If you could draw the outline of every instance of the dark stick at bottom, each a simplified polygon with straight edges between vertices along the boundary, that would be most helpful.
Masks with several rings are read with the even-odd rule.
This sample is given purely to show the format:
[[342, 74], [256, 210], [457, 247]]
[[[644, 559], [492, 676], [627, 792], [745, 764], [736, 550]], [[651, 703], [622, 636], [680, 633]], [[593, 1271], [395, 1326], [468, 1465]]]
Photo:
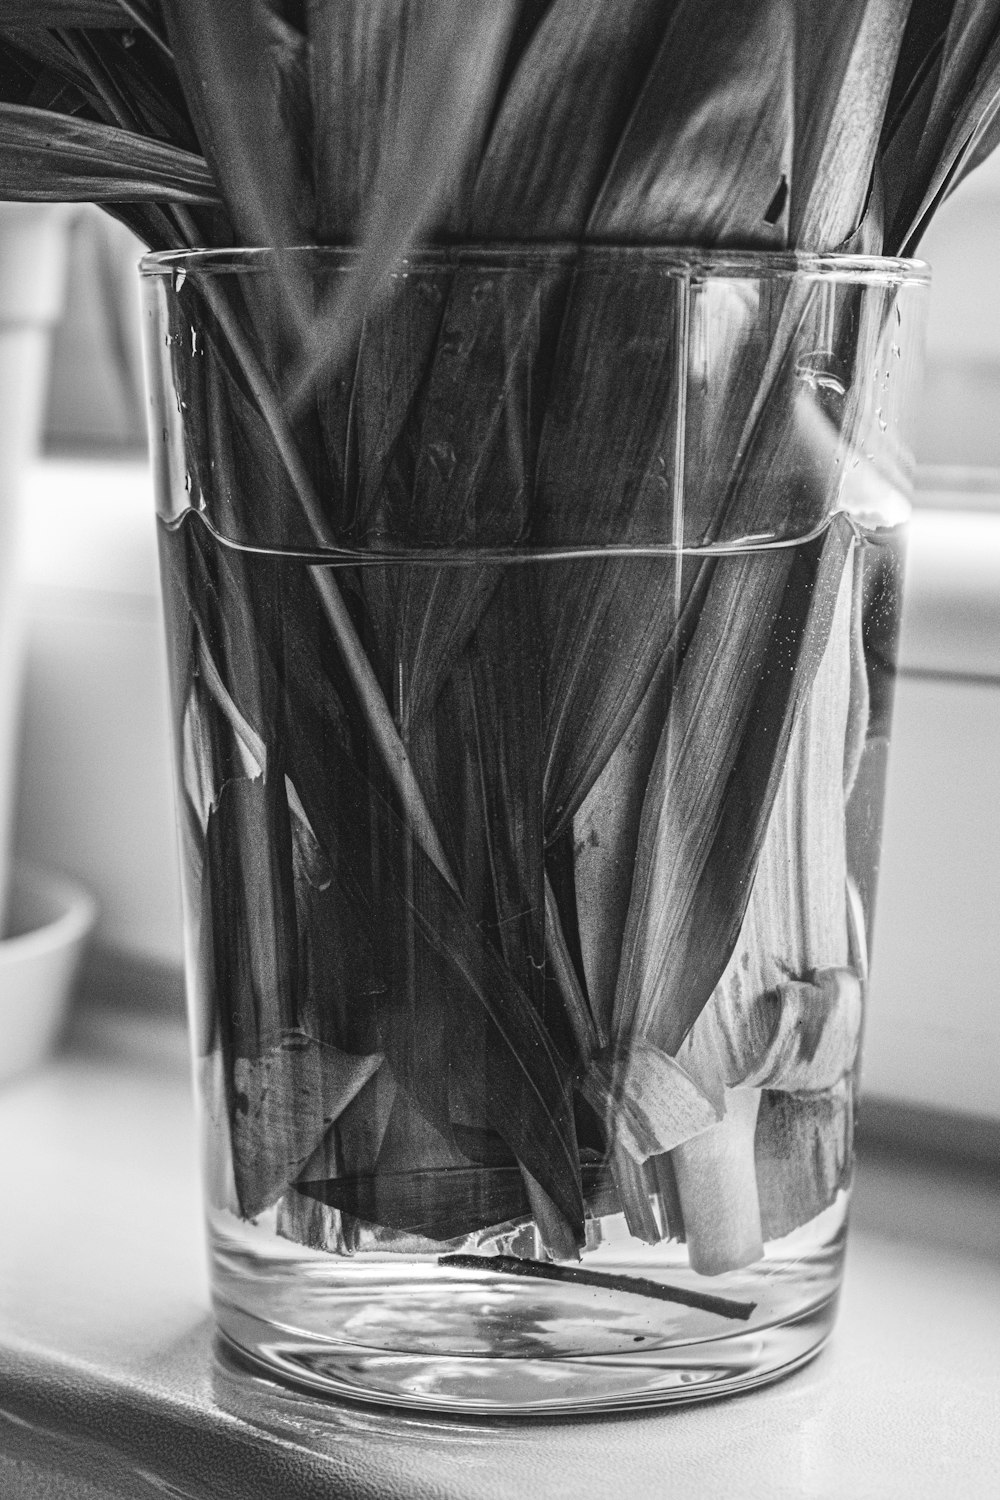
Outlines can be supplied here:
[[678, 1303], [722, 1316], [747, 1321], [755, 1309], [756, 1302], [744, 1302], [663, 1284], [646, 1278], [607, 1274], [504, 1255], [490, 1257], [471, 1254], [452, 1254], [439, 1257], [438, 1264], [446, 1267], [560, 1282], [622, 1292], [663, 1301]]

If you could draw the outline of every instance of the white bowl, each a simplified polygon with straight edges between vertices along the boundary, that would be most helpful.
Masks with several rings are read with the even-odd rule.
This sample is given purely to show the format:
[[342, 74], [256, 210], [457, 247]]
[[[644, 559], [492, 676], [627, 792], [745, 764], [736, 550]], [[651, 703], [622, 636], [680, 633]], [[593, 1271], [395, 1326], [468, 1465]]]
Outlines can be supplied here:
[[9, 936], [0, 941], [0, 1080], [5, 1080], [38, 1064], [53, 1048], [64, 1021], [72, 987], [87, 938], [95, 921], [96, 908], [91, 896], [80, 886], [63, 876], [34, 867], [15, 865], [11, 887]]

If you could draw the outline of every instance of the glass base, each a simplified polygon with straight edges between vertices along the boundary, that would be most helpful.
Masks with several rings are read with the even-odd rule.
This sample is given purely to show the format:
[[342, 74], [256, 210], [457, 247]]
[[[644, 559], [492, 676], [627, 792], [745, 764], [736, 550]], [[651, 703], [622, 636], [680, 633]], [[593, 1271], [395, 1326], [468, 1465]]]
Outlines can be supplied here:
[[333, 1347], [280, 1330], [228, 1307], [216, 1309], [223, 1335], [261, 1372], [322, 1397], [344, 1398], [388, 1406], [469, 1416], [540, 1416], [593, 1414], [670, 1405], [718, 1398], [763, 1386], [796, 1370], [820, 1352], [832, 1329], [838, 1299], [834, 1296], [790, 1322], [680, 1348], [663, 1347], [607, 1356], [547, 1359], [399, 1354], [348, 1345]]
[[[272, 1240], [265, 1257], [247, 1225], [237, 1235], [213, 1233], [216, 1312], [222, 1335], [263, 1372], [317, 1395], [456, 1415], [517, 1416], [595, 1413], [717, 1398], [759, 1386], [793, 1371], [817, 1353], [832, 1330], [839, 1291], [845, 1236], [846, 1204], [839, 1204], [807, 1227], [767, 1247], [765, 1259], [744, 1271], [707, 1279], [690, 1272], [682, 1246], [617, 1247], [612, 1237], [584, 1258], [584, 1268], [618, 1284], [598, 1286], [439, 1265], [437, 1260], [372, 1254], [344, 1259], [313, 1254], [291, 1245], [278, 1257]], [[718, 1297], [749, 1311], [740, 1318], [672, 1299]], [[664, 1299], [623, 1289], [622, 1282], [661, 1289]]]

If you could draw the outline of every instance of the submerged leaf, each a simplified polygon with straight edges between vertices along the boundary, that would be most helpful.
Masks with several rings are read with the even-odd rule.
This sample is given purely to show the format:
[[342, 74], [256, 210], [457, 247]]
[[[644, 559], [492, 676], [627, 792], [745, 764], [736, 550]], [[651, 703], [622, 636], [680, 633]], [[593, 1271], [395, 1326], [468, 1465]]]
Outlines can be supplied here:
[[[521, 1173], [516, 1166], [435, 1166], [431, 1168], [299, 1181], [297, 1192], [369, 1223], [440, 1242], [448, 1242], [531, 1218], [532, 1208]], [[584, 1167], [584, 1186], [589, 1195], [597, 1190], [600, 1168]]]
[[205, 877], [211, 924], [206, 936], [211, 943], [216, 994], [224, 1049], [231, 1068], [237, 1058], [258, 1059], [278, 1043], [283, 1033], [295, 1024], [296, 949], [294, 900], [287, 823], [288, 814], [283, 788], [264, 778], [255, 781], [231, 780], [222, 785], [217, 804], [209, 813], [205, 838]]
[[686, 653], [672, 696], [670, 716], [646, 794], [639, 851], [615, 1004], [616, 1036], [643, 1033], [668, 1053], [675, 1053], [723, 974], [738, 936], [791, 735], [825, 650], [852, 535], [849, 524], [836, 519], [822, 540], [792, 549], [728, 560], [712, 580], [698, 630]]
[[518, 1167], [436, 1167], [400, 1173], [381, 1171], [373, 1176], [298, 1182], [296, 1191], [370, 1223], [440, 1241], [449, 1241], [528, 1215], [528, 1200]]
[[[291, 588], [285, 607], [285, 634], [290, 635], [286, 688], [290, 699], [286, 728], [289, 772], [314, 830], [359, 921], [380, 934], [386, 987], [369, 997], [378, 1017], [378, 1032], [396, 1077], [444, 1133], [450, 1118], [446, 1087], [449, 1075], [470, 1091], [477, 1108], [572, 1221], [582, 1216], [565, 1064], [559, 1059], [530, 999], [502, 955], [483, 935], [463, 900], [414, 841], [376, 783], [368, 782], [352, 758], [324, 737], [322, 729], [330, 690], [305, 613]], [[470, 1077], [469, 1057], [489, 1058], [483, 1076]], [[365, 887], [365, 867], [372, 870], [373, 885]], [[518, 804], [512, 797], [509, 816], [516, 816]]]
[[575, 893], [583, 968], [591, 1007], [603, 1037], [609, 1037], [624, 933], [628, 914], [645, 791], [668, 712], [669, 696], [669, 672], [666, 666], [655, 675], [636, 714], [573, 819]]
[[252, 1219], [275, 1202], [313, 1154], [323, 1135], [382, 1063], [381, 1055], [355, 1057], [323, 1044], [302, 1032], [289, 1032], [258, 1058], [235, 1057], [233, 1064], [234, 1103], [232, 1117], [233, 1160], [241, 1208], [245, 1216]]
[[717, 1100], [710, 1099], [696, 1081], [679, 1062], [640, 1037], [618, 1056], [595, 1056], [579, 1085], [584, 1096], [605, 1120], [609, 1139], [640, 1163], [657, 1154], [667, 1151], [716, 1124], [722, 1115], [722, 1095], [719, 1089]]
[[838, 1191], [849, 1186], [853, 1147], [853, 1084], [849, 1076], [825, 1093], [801, 1095], [766, 1091], [762, 1094], [755, 1135], [755, 1163], [763, 1236], [768, 1240], [778, 1239], [813, 1219], [833, 1202]]
[[745, 1080], [749, 1086], [797, 1092], [820, 1092], [833, 1086], [854, 1067], [860, 1040], [862, 1013], [861, 983], [852, 969], [844, 967], [816, 970], [803, 981], [785, 983], [773, 994], [778, 1020], [767, 1048]]
[[[737, 943], [716, 989], [676, 1055], [700, 1077], [708, 1071], [729, 1087], [752, 1083], [782, 1087], [776, 1079], [762, 1077], [776, 1061], [797, 1014], [803, 1022], [809, 1013], [810, 995], [789, 988], [788, 979], [803, 980], [813, 971], [843, 969], [848, 962], [847, 884], [844, 770], [851, 680], [850, 645], [853, 604], [852, 543], [840, 576], [825, 583], [836, 588], [836, 603], [821, 660], [796, 717], [753, 878], [753, 885]], [[822, 988], [813, 985], [810, 994], [820, 1032], [828, 1019], [849, 1028], [843, 1046], [851, 1052], [833, 1078], [819, 1078], [814, 1087], [826, 1087], [852, 1065], [860, 1016], [829, 1008]], [[834, 1053], [839, 1046], [831, 1030]]]
[[[671, 543], [673, 465], [678, 405], [678, 356], [671, 334], [678, 292], [671, 274], [655, 264], [631, 266], [627, 278], [616, 277], [613, 265], [599, 258], [583, 258], [576, 272], [555, 358], [539, 452], [531, 540], [538, 548]], [[556, 839], [567, 826], [627, 728], [672, 637], [675, 625], [675, 564], [670, 558], [609, 558], [566, 561], [542, 577], [538, 598], [546, 653], [546, 838]]]
[[[535, 463], [540, 426], [539, 393], [543, 391], [565, 284], [565, 268], [558, 264], [506, 270], [468, 265], [457, 269], [439, 330], [436, 351], [421, 398], [419, 438], [404, 533], [407, 546], [489, 550], [513, 546], [525, 538], [532, 508]], [[399, 573], [393, 651], [399, 655], [403, 694], [400, 708], [405, 732], [428, 711], [499, 582], [502, 570], [478, 559], [469, 566], [408, 568]]]

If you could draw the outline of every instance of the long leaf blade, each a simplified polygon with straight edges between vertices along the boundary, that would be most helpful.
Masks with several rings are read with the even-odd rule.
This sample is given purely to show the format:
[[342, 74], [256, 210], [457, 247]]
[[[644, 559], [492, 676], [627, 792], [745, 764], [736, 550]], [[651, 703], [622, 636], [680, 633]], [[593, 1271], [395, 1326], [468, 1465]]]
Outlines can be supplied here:
[[792, 169], [794, 102], [794, 6], [787, 0], [735, 0], [726, 7], [724, 27], [719, 25], [719, 11], [696, 0], [679, 1], [617, 149], [587, 227], [590, 236], [661, 243], [780, 248], [787, 242], [787, 191]]
[[19, 105], [0, 103], [0, 196], [20, 201], [175, 202], [216, 207], [221, 203], [211, 175], [204, 161], [190, 152], [107, 125]]
[[618, 0], [612, 7], [603, 0], [555, 0], [538, 24], [506, 90], [478, 169], [469, 228], [472, 238], [575, 240], [581, 235], [633, 101], [667, 21], [669, 9], [658, 0]]

